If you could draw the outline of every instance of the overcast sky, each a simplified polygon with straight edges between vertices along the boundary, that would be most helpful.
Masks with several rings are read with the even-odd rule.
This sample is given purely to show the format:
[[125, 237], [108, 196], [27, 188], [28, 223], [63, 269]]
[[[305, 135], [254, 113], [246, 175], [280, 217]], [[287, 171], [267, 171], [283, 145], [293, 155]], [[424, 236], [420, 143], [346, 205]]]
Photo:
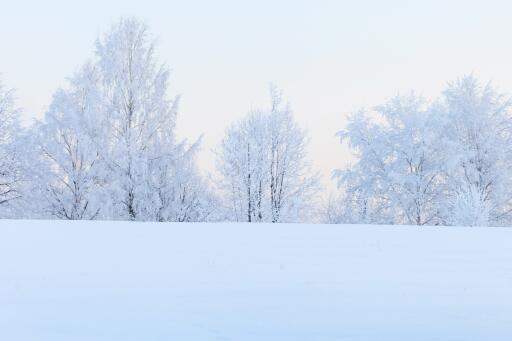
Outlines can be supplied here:
[[86, 1], [17, 1], [5, 1], [0, 10], [0, 73], [5, 84], [17, 89], [18, 103], [24, 110], [25, 118], [42, 117], [54, 91], [93, 53], [95, 39], [122, 16], [135, 16], [147, 22], [152, 32], [158, 39], [157, 57], [172, 68], [171, 94], [183, 94], [177, 127], [179, 136], [193, 139], [204, 133], [200, 164], [206, 171], [213, 168], [212, 148], [219, 142], [227, 125], [245, 115], [252, 108], [266, 105], [269, 81], [283, 88], [301, 126], [308, 129], [311, 140], [311, 161], [322, 174], [327, 185], [332, 169], [344, 166], [350, 159], [334, 135], [344, 126], [346, 115], [363, 107], [371, 107], [399, 93], [413, 89], [428, 97], [437, 95], [448, 80], [471, 72], [483, 80], [490, 80], [503, 91], [512, 91], [512, 3], [505, 1], [287, 1], [281, 0], [237, 1], [220, 0], [212, 1], [127, 1], [90, 0]]

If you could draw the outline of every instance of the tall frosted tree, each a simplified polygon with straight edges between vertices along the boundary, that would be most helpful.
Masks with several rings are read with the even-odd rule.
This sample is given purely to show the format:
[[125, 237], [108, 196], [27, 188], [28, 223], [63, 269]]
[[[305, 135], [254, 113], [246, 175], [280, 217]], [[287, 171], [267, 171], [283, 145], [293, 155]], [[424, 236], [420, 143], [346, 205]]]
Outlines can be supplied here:
[[301, 221], [311, 212], [313, 196], [319, 186], [317, 176], [311, 172], [306, 156], [307, 140], [305, 132], [298, 126], [288, 105], [283, 103], [281, 93], [272, 85], [270, 108], [263, 110], [253, 110], [246, 117], [229, 128], [218, 150], [217, 157], [217, 167], [221, 177], [221, 189], [224, 193], [233, 218], [238, 221], [257, 222], [284, 222]]
[[51, 215], [68, 219], [90, 219], [94, 218], [163, 221], [190, 221], [211, 219], [214, 208], [212, 204], [213, 196], [196, 169], [195, 158], [199, 142], [190, 144], [185, 141], [176, 142], [175, 127], [179, 97], [168, 98], [169, 69], [156, 61], [154, 43], [146, 25], [137, 19], [121, 19], [111, 30], [97, 40], [95, 58], [81, 69], [70, 81], [68, 88], [57, 92], [43, 122], [37, 126], [37, 134], [40, 138], [39, 146], [44, 157], [45, 176], [43, 192], [48, 203], [47, 210]]
[[121, 219], [166, 221], [164, 220], [185, 221], [204, 219], [213, 208], [206, 203], [207, 189], [200, 186], [201, 180], [195, 166], [195, 153], [198, 143], [188, 146], [186, 142], [176, 143], [175, 128], [179, 97], [168, 98], [169, 69], [164, 65], [159, 63], [155, 56], [155, 45], [146, 25], [135, 19], [121, 19], [111, 30], [97, 41], [96, 46], [97, 66], [99, 70], [104, 113], [102, 121], [106, 137], [99, 142], [102, 158], [106, 163], [109, 171], [108, 186], [115, 212]]
[[148, 185], [151, 181], [153, 161], [165, 159], [172, 151], [173, 131], [175, 123], [177, 99], [168, 99], [166, 92], [169, 72], [165, 66], [157, 64], [154, 54], [154, 44], [150, 38], [146, 25], [134, 19], [123, 19], [95, 43], [101, 77], [101, 83], [105, 107], [104, 123], [108, 134], [107, 145], [103, 147], [104, 157], [111, 171], [112, 199], [122, 217], [133, 220], [150, 219], [150, 203], [155, 199]]

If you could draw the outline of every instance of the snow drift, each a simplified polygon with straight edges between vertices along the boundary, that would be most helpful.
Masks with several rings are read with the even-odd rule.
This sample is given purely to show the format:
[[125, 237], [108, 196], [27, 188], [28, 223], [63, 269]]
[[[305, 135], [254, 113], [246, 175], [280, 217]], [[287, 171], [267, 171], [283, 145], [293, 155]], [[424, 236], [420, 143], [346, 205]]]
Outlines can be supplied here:
[[512, 230], [503, 228], [437, 228], [272, 224], [195, 224], [103, 222], [25, 221], [0, 221], [0, 340], [78, 341], [86, 340], [340, 340], [512, 340]]

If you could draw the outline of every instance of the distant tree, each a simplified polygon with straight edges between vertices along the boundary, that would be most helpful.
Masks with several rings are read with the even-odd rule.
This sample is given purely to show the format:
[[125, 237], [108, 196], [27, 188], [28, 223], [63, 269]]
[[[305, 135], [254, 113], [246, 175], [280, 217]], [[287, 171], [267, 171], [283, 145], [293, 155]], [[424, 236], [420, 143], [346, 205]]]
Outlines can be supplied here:
[[318, 188], [318, 177], [311, 173], [306, 157], [307, 138], [305, 132], [299, 128], [288, 105], [283, 105], [281, 92], [271, 86], [271, 104], [269, 109], [252, 111], [243, 119], [229, 128], [218, 150], [217, 167], [221, 177], [221, 189], [226, 195], [234, 219], [238, 221], [259, 222], [281, 222], [300, 221], [311, 209], [312, 196]]
[[22, 194], [20, 190], [20, 186], [22, 181], [22, 149], [17, 140], [20, 133], [20, 110], [15, 107], [14, 90], [5, 88], [0, 81], [0, 217], [7, 217], [11, 216], [11, 205], [13, 201], [20, 198]]

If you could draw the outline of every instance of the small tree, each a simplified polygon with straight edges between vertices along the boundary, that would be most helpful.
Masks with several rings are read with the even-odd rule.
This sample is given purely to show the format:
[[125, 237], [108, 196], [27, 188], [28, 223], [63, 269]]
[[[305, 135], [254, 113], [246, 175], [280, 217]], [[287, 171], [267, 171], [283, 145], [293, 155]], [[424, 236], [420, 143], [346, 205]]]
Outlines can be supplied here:
[[312, 174], [306, 159], [307, 138], [304, 131], [300, 129], [294, 119], [289, 106], [282, 103], [282, 95], [275, 87], [271, 87], [271, 107], [266, 110], [254, 110], [243, 119], [229, 128], [218, 150], [217, 167], [222, 179], [220, 183], [230, 205], [233, 218], [238, 221], [259, 222], [279, 222], [300, 221], [310, 209], [312, 196], [317, 190], [317, 176]]

